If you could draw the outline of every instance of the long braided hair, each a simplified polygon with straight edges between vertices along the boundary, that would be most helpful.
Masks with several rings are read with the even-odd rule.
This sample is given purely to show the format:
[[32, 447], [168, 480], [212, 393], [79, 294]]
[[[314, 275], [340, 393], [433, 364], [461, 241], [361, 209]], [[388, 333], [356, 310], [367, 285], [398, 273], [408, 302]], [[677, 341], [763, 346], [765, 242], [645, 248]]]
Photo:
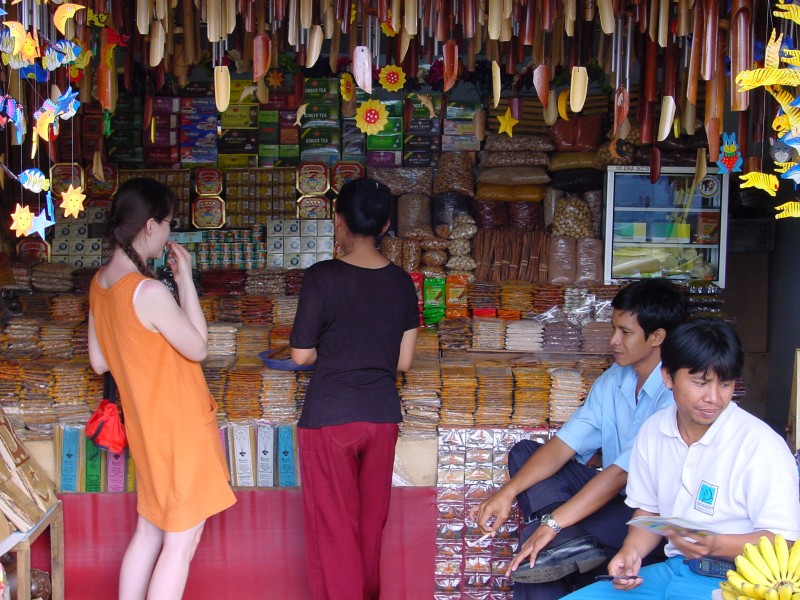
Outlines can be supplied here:
[[144, 260], [133, 247], [133, 242], [144, 228], [151, 217], [159, 223], [175, 212], [177, 205], [177, 199], [170, 189], [157, 181], [149, 178], [133, 178], [123, 184], [113, 198], [109, 215], [104, 229], [104, 240], [111, 250], [119, 246], [134, 263], [142, 274], [151, 277], [155, 276]]

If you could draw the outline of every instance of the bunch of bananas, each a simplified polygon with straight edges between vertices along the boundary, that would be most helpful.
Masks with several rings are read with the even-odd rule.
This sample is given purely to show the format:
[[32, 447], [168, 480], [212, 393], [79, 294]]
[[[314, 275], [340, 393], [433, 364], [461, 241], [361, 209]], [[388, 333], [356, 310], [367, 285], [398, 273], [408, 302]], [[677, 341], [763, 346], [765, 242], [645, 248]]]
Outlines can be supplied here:
[[786, 541], [780, 534], [775, 534], [774, 546], [765, 535], [761, 537], [757, 545], [745, 543], [743, 553], [735, 558], [736, 570], [728, 570], [727, 580], [720, 583], [723, 600], [744, 600], [748, 599], [765, 600], [800, 600], [800, 542], [794, 543], [790, 550]]

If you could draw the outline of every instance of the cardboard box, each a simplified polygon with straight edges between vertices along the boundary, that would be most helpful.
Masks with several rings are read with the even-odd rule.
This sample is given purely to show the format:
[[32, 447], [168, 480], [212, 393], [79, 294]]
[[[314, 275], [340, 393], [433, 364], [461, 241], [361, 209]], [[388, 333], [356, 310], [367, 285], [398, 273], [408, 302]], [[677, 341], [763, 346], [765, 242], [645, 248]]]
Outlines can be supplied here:
[[313, 265], [317, 260], [317, 254], [314, 252], [301, 252], [300, 255], [300, 268], [306, 269]]
[[620, 241], [643, 242], [647, 241], [647, 223], [643, 222], [623, 223], [616, 223], [615, 221], [613, 228], [614, 241]]
[[187, 100], [176, 97], [169, 97], [155, 96], [151, 98], [152, 104], [152, 114], [175, 114], [181, 112], [181, 100]]
[[180, 162], [197, 163], [216, 163], [218, 158], [218, 152], [216, 147], [185, 146], [181, 146], [179, 152], [179, 158]]
[[265, 159], [276, 160], [280, 157], [279, 150], [279, 146], [276, 144], [272, 145], [268, 144], [258, 144], [258, 153], [259, 159]]
[[394, 134], [367, 135], [366, 146], [367, 150], [403, 150], [403, 137], [401, 133], [397, 133]]
[[182, 128], [179, 132], [178, 140], [181, 146], [195, 146], [209, 148], [217, 148], [218, 137], [216, 131], [211, 131], [203, 129], [189, 128]]
[[191, 98], [180, 98], [179, 111], [172, 111], [175, 112], [179, 112], [182, 114], [196, 114], [200, 113], [211, 114], [218, 114], [215, 97], [193, 97]]
[[318, 221], [315, 219], [300, 219], [300, 233], [301, 237], [316, 236], [318, 231]]
[[342, 153], [365, 155], [367, 148], [366, 134], [359, 134], [357, 135], [349, 134], [342, 137]]
[[274, 92], [270, 92], [269, 98], [268, 102], [261, 105], [263, 109], [278, 110], [297, 110], [297, 103], [293, 94]]
[[[413, 93], [406, 96], [406, 101], [411, 103], [413, 107], [412, 117], [417, 118], [431, 118], [430, 111], [426, 105], [420, 100], [418, 95]], [[438, 93], [430, 93], [425, 94], [430, 100], [435, 112], [435, 116], [440, 116], [442, 108], [442, 94]]]
[[84, 137], [92, 137], [97, 138], [103, 135], [104, 124], [102, 115], [87, 114], [83, 115], [82, 126], [82, 133]]
[[340, 128], [340, 108], [338, 103], [322, 102], [307, 103], [305, 112], [301, 120], [302, 127]]
[[268, 253], [267, 255], [266, 266], [274, 268], [283, 268], [284, 264], [284, 257], [283, 253]]
[[278, 111], [279, 117], [278, 122], [280, 128], [292, 128], [296, 127], [297, 115], [297, 110], [292, 110], [290, 111]]
[[441, 134], [441, 123], [439, 119], [421, 118], [415, 117], [405, 123], [405, 133], [409, 134], [413, 134], [436, 135]]
[[143, 127], [143, 116], [141, 113], [125, 112], [121, 112], [117, 111], [111, 118], [111, 126], [112, 130], [119, 129], [136, 129], [141, 130]]
[[160, 129], [157, 128], [152, 139], [149, 133], [145, 136], [144, 143], [145, 146], [174, 146], [179, 143], [178, 130]]
[[[307, 103], [317, 101], [338, 101], [340, 96], [340, 82], [338, 78], [307, 78], [304, 82], [304, 88], [303, 101]], [[297, 74], [296, 77], [301, 75]]]
[[235, 129], [223, 129], [218, 141], [218, 146], [220, 153], [243, 154], [250, 154], [257, 153], [258, 149], [258, 131], [254, 128], [237, 128]]
[[442, 135], [442, 151], [446, 152], [459, 151], [478, 151], [481, 147], [481, 142], [472, 135]]
[[259, 122], [259, 113], [257, 105], [238, 105], [230, 105], [226, 111], [221, 114], [221, 124], [224, 129], [235, 128], [244, 128], [257, 127]]
[[283, 257], [284, 263], [284, 268], [291, 269], [297, 268], [301, 268], [301, 258], [300, 253], [284, 253]]
[[434, 165], [439, 154], [438, 152], [434, 152], [416, 150], [412, 151], [403, 151], [403, 167], [425, 167]]
[[108, 157], [110, 161], [115, 163], [124, 162], [144, 162], [144, 158], [145, 156], [143, 147], [131, 148], [112, 147], [108, 149]]
[[282, 146], [285, 145], [298, 145], [299, 148], [300, 140], [300, 129], [296, 127], [289, 128], [285, 128], [281, 127], [279, 130], [279, 142]]
[[367, 150], [367, 166], [378, 167], [402, 167], [402, 151], [375, 151]]
[[452, 101], [447, 103], [445, 114], [445, 119], [454, 119], [471, 120], [477, 112], [483, 108], [483, 105], [479, 103], [453, 102]]
[[[650, 223], [650, 237], [653, 242], [689, 243], [690, 239], [690, 225], [678, 223]], [[616, 223], [615, 225], [615, 238], [616, 236]]]
[[243, 91], [248, 87], [253, 85], [253, 81], [249, 79], [238, 79], [230, 81], [230, 105], [258, 105], [258, 98], [253, 94], [251, 94], [242, 101], [241, 96]]
[[192, 128], [216, 132], [219, 125], [219, 119], [217, 114], [197, 113], [181, 113], [179, 116], [180, 124], [181, 128], [189, 127]]
[[337, 150], [329, 148], [312, 148], [312, 149], [301, 150], [300, 158], [301, 162], [321, 162], [325, 164], [329, 167], [333, 167], [334, 164], [341, 161], [341, 153]]
[[300, 249], [301, 253], [307, 252], [311, 252], [315, 253], [317, 250], [317, 237], [313, 235], [309, 236], [300, 236]]
[[300, 129], [300, 138], [301, 150], [318, 149], [326, 148], [339, 152], [341, 143], [341, 129], [305, 128]]
[[221, 169], [234, 168], [254, 168], [258, 166], [258, 154], [226, 154], [220, 153], [218, 156], [218, 164]]
[[175, 146], [152, 146], [144, 148], [144, 159], [146, 163], [170, 164], [181, 161], [179, 147]]
[[475, 124], [473, 120], [465, 120], [445, 119], [443, 123], [443, 134], [448, 135], [456, 135], [460, 136], [465, 135], [474, 136], [476, 132]]
[[407, 151], [411, 150], [428, 151], [428, 152], [441, 150], [441, 136], [435, 135], [410, 134], [405, 136], [403, 142], [403, 149]]

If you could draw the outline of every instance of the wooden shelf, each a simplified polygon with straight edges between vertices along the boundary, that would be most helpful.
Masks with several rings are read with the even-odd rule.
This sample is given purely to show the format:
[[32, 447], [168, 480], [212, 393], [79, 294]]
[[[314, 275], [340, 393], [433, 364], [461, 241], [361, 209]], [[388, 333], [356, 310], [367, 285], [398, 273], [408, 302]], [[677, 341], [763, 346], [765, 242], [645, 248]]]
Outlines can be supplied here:
[[50, 532], [51, 568], [50, 572], [52, 592], [51, 600], [64, 600], [64, 543], [63, 512], [61, 499], [56, 502], [35, 525], [32, 529], [25, 533], [15, 532], [0, 542], [0, 554], [14, 551], [17, 555], [17, 600], [31, 600], [30, 590], [31, 584], [30, 573], [31, 565], [30, 552], [31, 546], [40, 535], [49, 528]]

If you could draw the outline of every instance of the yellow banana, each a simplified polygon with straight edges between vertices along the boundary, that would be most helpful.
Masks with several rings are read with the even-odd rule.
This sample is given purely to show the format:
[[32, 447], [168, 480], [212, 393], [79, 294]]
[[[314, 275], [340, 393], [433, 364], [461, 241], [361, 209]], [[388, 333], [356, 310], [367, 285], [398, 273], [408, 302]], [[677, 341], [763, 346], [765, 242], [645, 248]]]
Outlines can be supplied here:
[[720, 590], [727, 591], [733, 592], [734, 596], [742, 594], [740, 585], [730, 580], [731, 574], [735, 574], [739, 581], [745, 581], [737, 572], [732, 570], [728, 571], [728, 575], [729, 579], [719, 583]]
[[749, 582], [754, 584], [757, 583], [768, 586], [771, 582], [767, 578], [765, 574], [752, 564], [750, 560], [743, 555], [738, 555], [735, 559], [735, 563], [739, 574]]
[[787, 578], [788, 574], [789, 550], [786, 540], [781, 534], [775, 534], [774, 548], [777, 559], [780, 572], [778, 577], [782, 580]]
[[767, 591], [770, 587], [768, 585], [744, 583], [742, 587], [743, 593], [749, 597], [758, 600], [765, 600]]
[[772, 542], [765, 536], [761, 536], [757, 546], [758, 552], [764, 560], [772, 576], [776, 581], [780, 581], [781, 577], [780, 573], [780, 569], [776, 553]]
[[787, 582], [779, 585], [777, 589], [779, 596], [779, 600], [791, 600], [791, 598], [794, 588], [793, 584]]
[[800, 600], [800, 592], [794, 592], [791, 597], [791, 600]]
[[569, 116], [567, 112], [567, 103], [569, 99], [570, 90], [565, 90], [559, 93], [558, 100], [558, 112], [560, 117], [564, 120], [569, 120]]
[[793, 578], [797, 570], [800, 565], [800, 543], [796, 542], [793, 542], [789, 552], [787, 571], [787, 575], [789, 578]]
[[744, 544], [743, 553], [746, 558], [760, 571], [761, 571], [768, 581], [769, 585], [775, 582], [775, 578], [772, 574], [771, 568], [767, 563], [765, 558], [760, 553], [758, 546], [748, 542]]
[[768, 588], [766, 591], [765, 600], [779, 600], [779, 595], [778, 591], [773, 588]]
[[728, 590], [722, 590], [722, 599], [725, 600], [736, 600], [737, 596], [736, 593], [732, 592]]
[[749, 582], [738, 571], [732, 570], [727, 571], [727, 581], [722, 583], [726, 583], [738, 594], [742, 593], [742, 585]]

